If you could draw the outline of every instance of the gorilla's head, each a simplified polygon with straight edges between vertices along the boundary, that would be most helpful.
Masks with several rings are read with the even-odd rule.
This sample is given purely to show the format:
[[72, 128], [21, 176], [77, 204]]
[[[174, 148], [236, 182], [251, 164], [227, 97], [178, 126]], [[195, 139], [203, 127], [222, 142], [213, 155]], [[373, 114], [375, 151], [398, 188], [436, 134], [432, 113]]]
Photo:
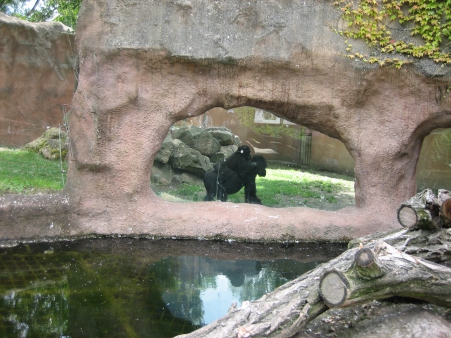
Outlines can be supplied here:
[[248, 160], [251, 158], [250, 149], [248, 146], [244, 145], [239, 147], [238, 148], [237, 153], [241, 154], [241, 156]]
[[265, 177], [266, 175], [267, 162], [266, 161], [264, 157], [259, 155], [254, 155], [256, 156], [253, 156], [251, 161], [254, 163], [257, 163], [257, 174], [262, 177]]

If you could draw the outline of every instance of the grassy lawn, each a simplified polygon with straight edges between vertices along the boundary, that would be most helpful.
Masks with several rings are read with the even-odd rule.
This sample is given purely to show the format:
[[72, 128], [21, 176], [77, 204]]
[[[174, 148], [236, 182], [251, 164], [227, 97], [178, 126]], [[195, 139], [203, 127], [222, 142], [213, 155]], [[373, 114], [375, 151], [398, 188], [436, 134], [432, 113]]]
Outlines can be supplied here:
[[[326, 172], [316, 172], [312, 170], [296, 168], [281, 164], [269, 163], [266, 177], [257, 177], [257, 194], [265, 206], [276, 207], [288, 207], [303, 206], [320, 209], [334, 210], [354, 204], [354, 183], [352, 177]], [[65, 173], [61, 174], [60, 161], [50, 161], [37, 154], [25, 151], [0, 148], [0, 195], [8, 193], [19, 193], [26, 194], [62, 190], [65, 179]], [[160, 195], [164, 193], [188, 201], [202, 201], [205, 195], [205, 189], [203, 185], [187, 184], [179, 184], [168, 186], [152, 186], [155, 192]], [[238, 193], [229, 196], [229, 201], [237, 203], [244, 203], [244, 189]], [[62, 170], [67, 170], [65, 162]]]
[[[354, 204], [354, 182], [352, 177], [338, 174], [295, 168], [284, 165], [276, 164], [269, 164], [266, 177], [257, 177], [257, 194], [265, 206], [276, 207], [288, 207], [303, 206], [321, 209], [334, 210]], [[205, 195], [205, 187], [198, 185], [192, 185], [184, 183], [170, 186], [153, 186], [154, 191], [158, 194], [168, 194], [182, 199], [188, 201], [202, 201]], [[229, 196], [228, 200], [237, 203], [242, 203], [244, 200], [244, 188], [239, 193]]]
[[51, 161], [44, 159], [41, 155], [22, 150], [16, 150], [4, 148], [0, 148], [0, 195], [7, 193], [20, 193], [24, 194], [60, 190], [63, 188], [63, 184], [60, 161]]

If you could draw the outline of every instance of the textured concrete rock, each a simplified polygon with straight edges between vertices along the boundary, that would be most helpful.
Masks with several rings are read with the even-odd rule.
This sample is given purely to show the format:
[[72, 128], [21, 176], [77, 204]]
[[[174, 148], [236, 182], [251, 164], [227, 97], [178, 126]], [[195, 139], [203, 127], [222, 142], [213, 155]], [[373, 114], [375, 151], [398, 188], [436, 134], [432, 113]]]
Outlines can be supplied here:
[[156, 184], [159, 185], [170, 185], [174, 176], [173, 170], [172, 169], [170, 165], [162, 165], [155, 163], [152, 168], [151, 177], [151, 181]]
[[155, 160], [157, 162], [164, 164], [168, 163], [170, 159], [174, 149], [173, 140], [171, 134], [168, 134], [164, 140], [163, 141], [161, 146], [156, 155]]
[[205, 173], [213, 167], [208, 157], [205, 156], [195, 149], [191, 148], [180, 140], [176, 139], [171, 143], [175, 146], [171, 156], [170, 163], [173, 168], [192, 173], [201, 177], [203, 177]]
[[[173, 176], [173, 170], [191, 172], [198, 176], [197, 181], [202, 178], [206, 171], [210, 170], [213, 164], [230, 156], [237, 150], [238, 146], [234, 145], [220, 146], [220, 142], [227, 144], [233, 144], [240, 141], [228, 128], [211, 128], [203, 129], [195, 127], [185, 127], [170, 132], [164, 139], [160, 148], [156, 154], [151, 178], [153, 182], [160, 184], [170, 184]], [[215, 152], [207, 158], [198, 150], [203, 149], [204, 153], [210, 154]], [[168, 170], [172, 173], [163, 174], [163, 170]], [[192, 144], [192, 149], [187, 143]], [[200, 184], [203, 184], [201, 179]]]
[[235, 136], [229, 129], [221, 127], [214, 127], [210, 128], [207, 128], [206, 131], [207, 131], [218, 141], [221, 146], [234, 145], [236, 141], [236, 137]]
[[[416, 192], [415, 170], [423, 138], [435, 128], [451, 128], [451, 95], [442, 95], [449, 84], [450, 68], [437, 66], [428, 61], [417, 61], [401, 69], [371, 65], [344, 57], [346, 44], [332, 29], [341, 26], [340, 15], [329, 0], [253, 1], [230, 0], [226, 1], [201, 0], [181, 1], [83, 0], [77, 30], [77, 44], [80, 60], [80, 75], [70, 120], [71, 151], [67, 184], [65, 190], [73, 209], [71, 227], [85, 233], [117, 233], [134, 234], [147, 233], [164, 236], [205, 237], [221, 236], [259, 240], [265, 239], [342, 240], [397, 227], [396, 207]], [[301, 208], [273, 209], [260, 206], [213, 202], [174, 204], [160, 200], [149, 187], [150, 170], [156, 154], [170, 127], [175, 121], [199, 115], [216, 106], [228, 109], [246, 105], [274, 112], [279, 116], [342, 141], [355, 161], [355, 177], [356, 207], [330, 212]], [[375, 52], [354, 41], [353, 47], [364, 54]]]
[[47, 159], [53, 160], [67, 157], [66, 156], [68, 151], [68, 141], [67, 134], [59, 128], [54, 127], [48, 130], [40, 137], [24, 146], [24, 149], [40, 154]]
[[74, 91], [75, 77], [75, 70], [77, 63], [77, 54], [75, 50], [74, 32], [69, 28], [60, 23], [32, 23], [8, 16], [0, 13], [0, 146], [21, 146], [39, 137], [48, 126], [57, 126], [63, 123], [63, 117], [62, 104], [71, 104]]
[[[188, 173], [183, 173], [175, 176], [174, 179], [177, 183], [186, 183], [192, 185], [198, 185], [203, 186], [203, 180], [199, 176]], [[203, 192], [202, 195], [202, 200], [205, 194]]]
[[222, 146], [219, 152], [216, 153], [210, 157], [210, 161], [213, 163], [217, 163], [218, 161], [222, 161], [227, 158], [231, 156], [238, 148], [238, 146], [234, 145], [229, 145], [227, 146]]
[[208, 132], [204, 129], [193, 126], [183, 127], [172, 132], [172, 137], [182, 141], [190, 147], [198, 151], [203, 155], [208, 157], [219, 151], [221, 146], [219, 142], [214, 138], [212, 134]]
[[[389, 318], [376, 318], [373, 323], [368, 323], [365, 328], [360, 330], [356, 336], [377, 338], [381, 338], [389, 336], [392, 338], [419, 337], [423, 337], [427, 336], [432, 337], [436, 337], [451, 338], [451, 323], [448, 322], [443, 318], [431, 311], [418, 309], [414, 309], [404, 313], [389, 316]], [[352, 337], [345, 333], [341, 335], [337, 335], [337, 337]]]

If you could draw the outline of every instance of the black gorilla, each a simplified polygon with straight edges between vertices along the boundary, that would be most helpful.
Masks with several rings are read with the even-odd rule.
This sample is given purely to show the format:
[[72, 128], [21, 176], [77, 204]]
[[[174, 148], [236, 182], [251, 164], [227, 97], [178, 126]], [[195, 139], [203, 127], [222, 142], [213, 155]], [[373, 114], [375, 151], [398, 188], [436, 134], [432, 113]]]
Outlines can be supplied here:
[[251, 158], [249, 146], [240, 146], [236, 152], [223, 162], [218, 162], [211, 171], [207, 172], [204, 177], [204, 183], [207, 193], [204, 201], [211, 201], [215, 196], [222, 201], [226, 201], [228, 194], [232, 194], [237, 193], [244, 185], [245, 189], [245, 203], [262, 204], [256, 193], [256, 186], [255, 179], [257, 175], [264, 177], [266, 174], [266, 160], [261, 156], [257, 155]]
[[[225, 201], [227, 197], [224, 190], [233, 191], [228, 193], [236, 193], [242, 188], [244, 179], [249, 172], [251, 172], [256, 165], [251, 162], [250, 148], [244, 145], [239, 147], [235, 153], [234, 153], [224, 161], [216, 163], [213, 169], [205, 174], [204, 179], [204, 184], [207, 190], [207, 194], [204, 200], [209, 201], [213, 199], [216, 194], [218, 199]], [[225, 185], [229, 188], [230, 189], [226, 189]]]
[[251, 158], [251, 162], [258, 165], [246, 176], [245, 181], [245, 202], [255, 204], [262, 204], [261, 200], [257, 196], [256, 192], [257, 194], [255, 179], [257, 175], [261, 177], [266, 177], [266, 169], [267, 165], [266, 161], [263, 156], [256, 155]]

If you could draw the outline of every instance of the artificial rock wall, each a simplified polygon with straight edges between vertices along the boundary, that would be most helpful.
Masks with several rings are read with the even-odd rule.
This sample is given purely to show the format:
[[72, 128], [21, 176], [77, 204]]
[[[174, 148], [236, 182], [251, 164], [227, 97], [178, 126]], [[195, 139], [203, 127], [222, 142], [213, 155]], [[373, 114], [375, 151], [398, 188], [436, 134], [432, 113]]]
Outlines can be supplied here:
[[75, 50], [75, 34], [70, 28], [60, 23], [53, 22], [39, 23], [32, 23], [8, 16], [0, 13], [0, 146], [21, 146], [41, 136], [46, 129], [51, 126], [56, 127], [63, 124], [63, 115], [62, 104], [70, 105], [75, 89], [75, 74], [77, 63], [77, 54]]
[[[119, 233], [131, 235], [172, 236], [201, 238], [212, 237], [258, 240], [316, 239], [341, 240], [399, 227], [396, 217], [396, 207], [416, 192], [415, 170], [423, 138], [435, 128], [451, 128], [451, 97], [442, 94], [449, 82], [450, 67], [439, 67], [427, 61], [418, 61], [401, 69], [367, 64], [347, 58], [343, 39], [330, 29], [341, 25], [339, 14], [329, 0], [240, 1], [189, 0], [149, 1], [113, 0], [83, 0], [76, 37], [80, 61], [80, 79], [72, 104], [70, 124], [71, 149], [64, 207], [70, 209], [70, 227], [61, 218], [55, 230], [46, 233], [55, 235], [104, 234]], [[342, 141], [355, 161], [355, 177], [356, 207], [333, 212], [299, 208], [276, 209], [253, 205], [212, 202], [177, 204], [162, 201], [150, 190], [149, 179], [153, 160], [171, 125], [178, 120], [199, 115], [214, 107], [231, 108], [245, 105], [261, 108]], [[363, 53], [375, 52], [354, 41], [355, 49]]]

